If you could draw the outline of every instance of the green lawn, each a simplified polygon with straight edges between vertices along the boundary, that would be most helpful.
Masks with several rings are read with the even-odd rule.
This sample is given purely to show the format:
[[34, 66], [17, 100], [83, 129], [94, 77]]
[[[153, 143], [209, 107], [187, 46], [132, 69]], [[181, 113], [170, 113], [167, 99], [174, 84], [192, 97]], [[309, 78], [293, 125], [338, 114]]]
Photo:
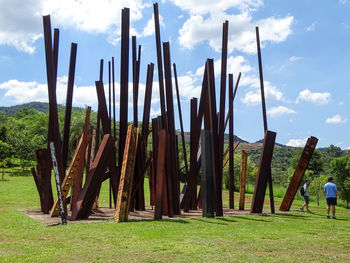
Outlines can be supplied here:
[[[339, 208], [337, 214], [338, 220], [330, 220], [325, 218], [324, 203], [318, 208], [313, 202], [311, 205], [312, 213], [295, 212], [287, 214], [238, 216], [209, 219], [200, 218], [196, 219], [151, 221], [134, 221], [126, 223], [102, 222], [86, 224], [69, 224], [65, 226], [45, 227], [17, 210], [39, 207], [39, 199], [31, 176], [10, 176], [6, 173], [4, 182], [0, 180], [0, 262], [300, 262], [350, 262], [350, 215], [349, 210]], [[107, 187], [102, 188], [100, 205], [106, 206], [108, 198]], [[276, 198], [276, 202], [280, 202], [282, 198]], [[301, 201], [296, 201], [297, 205], [301, 205]]]

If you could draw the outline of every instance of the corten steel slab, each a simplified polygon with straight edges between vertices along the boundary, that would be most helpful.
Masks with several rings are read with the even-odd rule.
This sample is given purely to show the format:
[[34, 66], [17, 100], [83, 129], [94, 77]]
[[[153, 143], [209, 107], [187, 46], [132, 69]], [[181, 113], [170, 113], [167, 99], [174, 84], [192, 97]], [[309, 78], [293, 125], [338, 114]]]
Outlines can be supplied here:
[[244, 210], [245, 200], [245, 192], [246, 184], [247, 166], [247, 153], [243, 150], [242, 149], [241, 160], [241, 166], [240, 185], [240, 189], [239, 206], [239, 210]]
[[41, 211], [43, 210], [43, 206], [40, 193], [41, 193], [41, 191], [39, 187], [38, 181], [38, 177], [36, 171], [34, 167], [32, 167], [31, 170], [33, 177], [33, 178], [35, 182], [36, 187], [38, 192], [40, 201]]
[[66, 217], [67, 217], [66, 209], [63, 198], [62, 194], [61, 183], [59, 177], [57, 163], [55, 150], [53, 142], [50, 142], [51, 157], [53, 169], [54, 170], [56, 185], [57, 189], [57, 193], [59, 202], [59, 207], [58, 211], [61, 217], [62, 223], [62, 225], [66, 225], [67, 223]]
[[309, 137], [307, 141], [296, 168], [293, 176], [291, 180], [279, 210], [282, 211], [289, 211], [300, 184], [302, 180], [304, 174], [308, 166], [310, 160], [317, 144], [318, 140], [316, 137]]
[[213, 145], [214, 175], [215, 195], [215, 204], [216, 216], [222, 216], [222, 175], [219, 171], [219, 166], [222, 170], [222, 161], [220, 164], [218, 161], [218, 152], [219, 154], [218, 143], [219, 138], [218, 135], [218, 125], [216, 107], [215, 83], [214, 68], [214, 63], [212, 59], [208, 59], [207, 62], [208, 66], [207, 67], [207, 74], [208, 92], [209, 110], [210, 130], [212, 131]]
[[220, 102], [219, 107], [218, 130], [218, 157], [217, 170], [219, 181], [222, 182], [223, 172], [223, 167], [221, 164], [223, 163], [224, 141], [224, 135], [226, 127], [224, 126], [225, 116], [225, 112], [226, 90], [226, 83], [227, 61], [227, 57], [228, 35], [228, 21], [223, 22], [222, 45], [222, 50], [221, 67], [220, 90]]
[[128, 123], [128, 86], [129, 64], [129, 37], [130, 15], [130, 11], [128, 8], [124, 8], [122, 11], [121, 34], [121, 48], [120, 81], [120, 113], [119, 148], [118, 148], [119, 155], [118, 162], [120, 170], [122, 163], [126, 137]]
[[133, 83], [133, 106], [134, 126], [138, 126], [138, 101], [139, 85], [140, 67], [141, 47], [139, 44], [138, 53], [137, 55], [136, 38], [136, 36], [132, 36], [132, 63]]
[[275, 143], [276, 133], [268, 130], [265, 133], [259, 165], [257, 177], [256, 178], [255, 187], [252, 204], [251, 209], [251, 213], [261, 213], [263, 209], [264, 201], [268, 179], [270, 175], [271, 171], [271, 164], [273, 153]]
[[114, 219], [117, 222], [124, 222], [128, 220], [128, 215], [131, 196], [132, 187], [134, 171], [136, 156], [136, 152], [138, 143], [139, 129], [133, 125], [129, 125], [126, 138], [125, 145], [123, 160], [119, 185], [118, 195], [116, 207], [116, 211]]
[[111, 164], [110, 156], [115, 153], [114, 141], [108, 133], [103, 138], [97, 153], [91, 166], [87, 176], [85, 184], [79, 196], [77, 203], [77, 209], [72, 212], [72, 220], [85, 219], [89, 217], [90, 211], [92, 207], [100, 187], [102, 178], [104, 177], [105, 172], [107, 168]]
[[50, 157], [48, 149], [38, 149], [40, 150], [35, 150], [35, 154], [37, 163], [36, 169], [37, 167], [37, 175], [40, 199], [42, 211], [45, 214], [49, 214], [51, 208], [53, 204], [53, 197], [51, 181], [51, 157]]
[[177, 64], [173, 63], [174, 76], [175, 80], [176, 93], [178, 109], [179, 119], [180, 123], [180, 127], [181, 135], [184, 160], [186, 176], [188, 176], [188, 166], [187, 159], [186, 146], [185, 142], [183, 124], [182, 115], [180, 97], [178, 83], [177, 74], [176, 65]]
[[201, 160], [202, 171], [201, 180], [201, 187], [202, 209], [202, 217], [214, 217], [214, 193], [213, 170], [213, 157], [211, 131], [205, 131], [207, 130], [201, 132], [201, 147], [202, 151]]
[[166, 131], [167, 130], [163, 129], [159, 131], [158, 148], [157, 154], [158, 154], [157, 158], [156, 177], [156, 190], [155, 201], [154, 220], [158, 220], [162, 219], [163, 209], [163, 203], [164, 203], [163, 199], [166, 199], [166, 196], [163, 190], [166, 183], [165, 178], [165, 164], [166, 146], [167, 136]]
[[157, 54], [157, 62], [158, 72], [159, 92], [161, 110], [161, 114], [163, 122], [165, 121], [165, 105], [164, 84], [163, 75], [162, 54], [161, 49], [160, 28], [159, 19], [158, 4], [156, 3], [153, 4], [154, 11], [155, 31], [156, 48]]
[[69, 69], [67, 87], [66, 105], [65, 110], [65, 114], [63, 134], [62, 151], [62, 160], [64, 171], [66, 170], [67, 162], [68, 150], [69, 140], [70, 130], [71, 116], [72, 106], [73, 92], [74, 82], [75, 72], [76, 62], [77, 46], [76, 42], [71, 44], [70, 58]]
[[[167, 181], [167, 186], [171, 180], [171, 189], [172, 190], [168, 189], [170, 197], [173, 201], [172, 205], [174, 209], [174, 214], [180, 214], [180, 199], [179, 201], [180, 193], [179, 170], [176, 159], [178, 155], [176, 145], [177, 143], [175, 131], [175, 121], [174, 112], [173, 95], [172, 82], [171, 67], [170, 46], [169, 42], [163, 42], [164, 62], [165, 88], [166, 92], [167, 118], [167, 131], [169, 134], [169, 147], [167, 152], [169, 153], [169, 162], [166, 163]], [[170, 179], [168, 182], [168, 178]]]
[[[78, 173], [79, 168], [81, 165], [82, 160], [81, 157], [82, 154], [86, 148], [88, 137], [84, 138], [82, 137], [79, 142], [76, 149], [66, 175], [64, 179], [61, 183], [62, 194], [62, 198], [64, 202], [66, 198], [74, 180], [74, 179]], [[59, 206], [59, 199], [57, 198], [54, 203], [52, 207], [50, 212], [50, 216], [58, 216], [60, 211]], [[71, 204], [75, 203], [72, 199]]]
[[46, 16], [43, 16], [44, 39], [45, 43], [45, 47], [46, 67], [48, 88], [49, 106], [49, 129], [48, 140], [53, 141], [56, 150], [58, 154], [56, 155], [57, 161], [58, 171], [60, 176], [60, 180], [63, 181], [64, 177], [64, 173], [62, 159], [62, 148], [60, 136], [59, 131], [59, 126], [57, 109], [56, 88], [56, 69], [54, 63], [55, 63], [52, 48], [51, 24], [50, 19], [50, 15]]
[[147, 169], [145, 169], [146, 164], [147, 152], [147, 144], [149, 132], [149, 123], [151, 103], [152, 87], [153, 82], [154, 64], [152, 63], [148, 65], [147, 72], [146, 86], [145, 93], [144, 102], [143, 117], [142, 124], [141, 137], [139, 141], [140, 146], [139, 151], [139, 157], [140, 163], [139, 168], [141, 172], [137, 173], [138, 176], [135, 181], [135, 186], [132, 187], [136, 190], [138, 194], [138, 199], [137, 199], [139, 203], [136, 203], [136, 209], [144, 210], [145, 206], [144, 197], [144, 189], [143, 191], [144, 183], [144, 176]]
[[[82, 149], [79, 154], [80, 156], [80, 160], [78, 163], [78, 168], [76, 172], [75, 180], [74, 184], [73, 182], [74, 187], [71, 192], [71, 208], [73, 209], [74, 205], [75, 206], [78, 199], [82, 186], [84, 167], [86, 150], [87, 146], [91, 144], [91, 136], [88, 135], [88, 131], [90, 122], [90, 119], [91, 107], [88, 107], [86, 113], [85, 121], [84, 126], [82, 138], [83, 142]], [[86, 166], [87, 171], [89, 170], [90, 164]], [[91, 150], [90, 153], [91, 155]]]
[[[229, 73], [229, 107], [228, 111], [229, 121], [229, 159], [228, 157], [229, 163], [229, 208], [232, 209], [234, 208], [234, 119], [233, 102], [234, 98], [233, 83], [233, 75]], [[226, 124], [225, 127], [223, 128], [226, 128]]]
[[103, 59], [100, 59], [100, 66], [99, 77], [99, 81], [103, 82], [103, 75], [104, 61]]
[[110, 119], [113, 120], [113, 137], [115, 141], [116, 139], [116, 121], [115, 104], [115, 78], [114, 61], [114, 57], [112, 57], [112, 89], [113, 105], [113, 119], [110, 114]]

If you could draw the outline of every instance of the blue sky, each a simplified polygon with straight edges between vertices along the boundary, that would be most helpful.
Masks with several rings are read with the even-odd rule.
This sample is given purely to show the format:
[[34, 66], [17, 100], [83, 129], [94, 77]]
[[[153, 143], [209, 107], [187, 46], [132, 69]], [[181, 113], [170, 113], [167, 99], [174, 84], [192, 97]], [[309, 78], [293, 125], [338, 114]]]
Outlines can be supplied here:
[[[177, 65], [185, 130], [189, 128], [189, 100], [193, 97], [199, 97], [204, 64], [207, 58], [213, 58], [215, 62], [216, 86], [218, 92], [220, 69], [222, 22], [229, 20], [229, 44], [228, 73], [233, 73], [235, 80], [239, 72], [243, 72], [235, 101], [235, 134], [251, 142], [257, 141], [263, 137], [263, 131], [255, 37], [255, 26], [260, 26], [260, 31], [269, 129], [277, 132], [277, 142], [294, 146], [303, 146], [307, 137], [312, 136], [319, 138], [318, 148], [333, 144], [350, 150], [349, 130], [350, 126], [350, 0], [295, 0], [291, 1], [235, 0], [159, 0], [159, 10], [161, 17], [161, 41], [170, 41], [171, 58]], [[120, 17], [122, 7], [129, 7], [131, 12], [131, 34], [137, 36], [137, 40], [142, 46], [139, 105], [142, 109], [147, 64], [156, 61], [153, 13], [153, 2], [140, 0], [123, 1], [103, 0], [63, 0], [59, 1], [49, 0], [0, 0], [0, 106], [8, 106], [33, 101], [47, 101], [47, 91], [42, 26], [42, 15], [51, 14], [52, 27], [60, 28], [60, 42], [57, 96], [59, 104], [65, 102], [66, 86], [71, 42], [78, 43], [76, 78], [73, 102], [75, 106], [90, 105], [96, 109], [97, 101], [94, 82], [99, 77], [99, 59], [105, 59], [105, 73], [108, 61], [114, 55], [116, 64], [116, 86], [119, 87], [120, 61]], [[151, 110], [153, 118], [159, 113], [158, 80], [155, 71]], [[129, 105], [129, 117], [132, 118], [132, 97], [130, 88]], [[119, 92], [117, 87], [117, 105], [119, 101]], [[108, 81], [106, 73], [103, 80]]]

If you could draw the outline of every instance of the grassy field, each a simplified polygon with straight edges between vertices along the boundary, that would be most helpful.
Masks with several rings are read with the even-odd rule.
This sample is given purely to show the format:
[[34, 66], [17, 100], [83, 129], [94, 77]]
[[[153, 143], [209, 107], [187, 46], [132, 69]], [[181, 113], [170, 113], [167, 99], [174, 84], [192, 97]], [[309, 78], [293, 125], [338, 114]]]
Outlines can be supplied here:
[[[134, 221], [126, 223], [102, 222], [86, 224], [69, 224], [65, 226], [46, 227], [23, 214], [20, 209], [39, 208], [39, 200], [32, 177], [24, 173], [20, 176], [10, 176], [6, 173], [4, 181], [0, 180], [0, 262], [300, 262], [350, 262], [350, 211], [342, 208], [337, 209], [337, 220], [326, 219], [324, 202], [318, 208], [315, 203], [311, 204], [312, 213], [301, 213], [294, 207], [294, 212], [286, 214], [237, 216], [208, 219], [203, 218], [179, 220], [145, 221]], [[100, 205], [107, 206], [107, 189], [104, 185], [101, 194]], [[301, 205], [301, 201], [295, 200], [296, 205]], [[281, 202], [281, 198], [276, 197], [276, 202]]]

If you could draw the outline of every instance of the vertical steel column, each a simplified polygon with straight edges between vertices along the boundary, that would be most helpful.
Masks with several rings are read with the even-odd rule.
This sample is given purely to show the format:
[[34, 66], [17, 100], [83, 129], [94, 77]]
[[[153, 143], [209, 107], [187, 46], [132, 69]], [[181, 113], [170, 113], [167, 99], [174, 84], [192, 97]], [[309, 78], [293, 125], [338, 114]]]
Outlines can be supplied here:
[[246, 184], [247, 166], [247, 153], [243, 150], [242, 149], [241, 160], [241, 166], [240, 185], [240, 193], [239, 206], [239, 210], [244, 210], [245, 200], [245, 192]]
[[229, 207], [230, 209], [234, 209], [234, 121], [233, 100], [233, 75], [229, 73], [229, 107], [228, 111], [229, 119]]
[[160, 103], [161, 109], [161, 113], [163, 121], [163, 124], [165, 124], [165, 105], [164, 86], [163, 75], [162, 54], [161, 47], [160, 30], [159, 19], [158, 4], [154, 2], [153, 6], [154, 10], [155, 31], [156, 44], [157, 56], [158, 76], [159, 88]]
[[128, 113], [128, 86], [129, 64], [129, 36], [130, 16], [130, 12], [129, 8], [124, 8], [122, 11], [121, 34], [121, 49], [120, 86], [120, 120], [119, 143], [119, 170], [121, 167], [125, 145], [126, 133], [127, 129]]
[[202, 151], [201, 162], [202, 171], [201, 180], [201, 184], [202, 206], [202, 217], [214, 217], [214, 194], [213, 169], [213, 155], [212, 144], [211, 131], [205, 130], [201, 132], [201, 147]]
[[67, 164], [68, 149], [69, 141], [70, 130], [71, 114], [72, 109], [73, 89], [74, 85], [75, 69], [76, 64], [77, 44], [72, 42], [71, 47], [70, 57], [69, 70], [67, 87], [66, 106], [65, 112], [64, 129], [62, 148], [62, 160], [64, 171], [66, 170]]
[[44, 37], [45, 45], [46, 68], [47, 74], [48, 91], [49, 99], [49, 107], [50, 111], [49, 118], [49, 132], [48, 141], [53, 141], [55, 149], [57, 153], [57, 162], [58, 172], [60, 177], [60, 181], [63, 181], [64, 177], [64, 173], [62, 159], [62, 148], [59, 130], [58, 113], [57, 107], [56, 90], [56, 69], [54, 63], [55, 63], [53, 55], [52, 47], [51, 24], [50, 19], [50, 15], [46, 16], [43, 16]]
[[164, 62], [165, 84], [166, 91], [167, 113], [168, 128], [170, 147], [169, 151], [170, 155], [170, 163], [167, 163], [167, 168], [171, 169], [166, 171], [169, 172], [172, 183], [172, 190], [173, 200], [174, 214], [180, 214], [180, 199], [179, 201], [180, 194], [179, 187], [180, 189], [179, 178], [179, 170], [177, 164], [176, 159], [175, 159], [178, 154], [176, 150], [176, 143], [177, 145], [175, 130], [174, 110], [173, 99], [172, 81], [171, 72], [171, 65], [170, 46], [169, 42], [163, 42]]
[[256, 178], [255, 187], [251, 208], [250, 213], [261, 213], [263, 209], [264, 201], [266, 190], [268, 180], [270, 175], [271, 169], [271, 164], [273, 153], [275, 143], [276, 133], [268, 130], [265, 133], [263, 145], [259, 163], [258, 174]]
[[177, 100], [179, 117], [180, 125], [181, 132], [182, 144], [184, 159], [185, 168], [186, 174], [186, 178], [188, 175], [188, 166], [187, 159], [186, 146], [185, 142], [183, 124], [182, 115], [180, 97], [178, 83], [177, 74], [176, 65], [177, 64], [173, 63], [173, 67], [174, 73], [175, 83]]

